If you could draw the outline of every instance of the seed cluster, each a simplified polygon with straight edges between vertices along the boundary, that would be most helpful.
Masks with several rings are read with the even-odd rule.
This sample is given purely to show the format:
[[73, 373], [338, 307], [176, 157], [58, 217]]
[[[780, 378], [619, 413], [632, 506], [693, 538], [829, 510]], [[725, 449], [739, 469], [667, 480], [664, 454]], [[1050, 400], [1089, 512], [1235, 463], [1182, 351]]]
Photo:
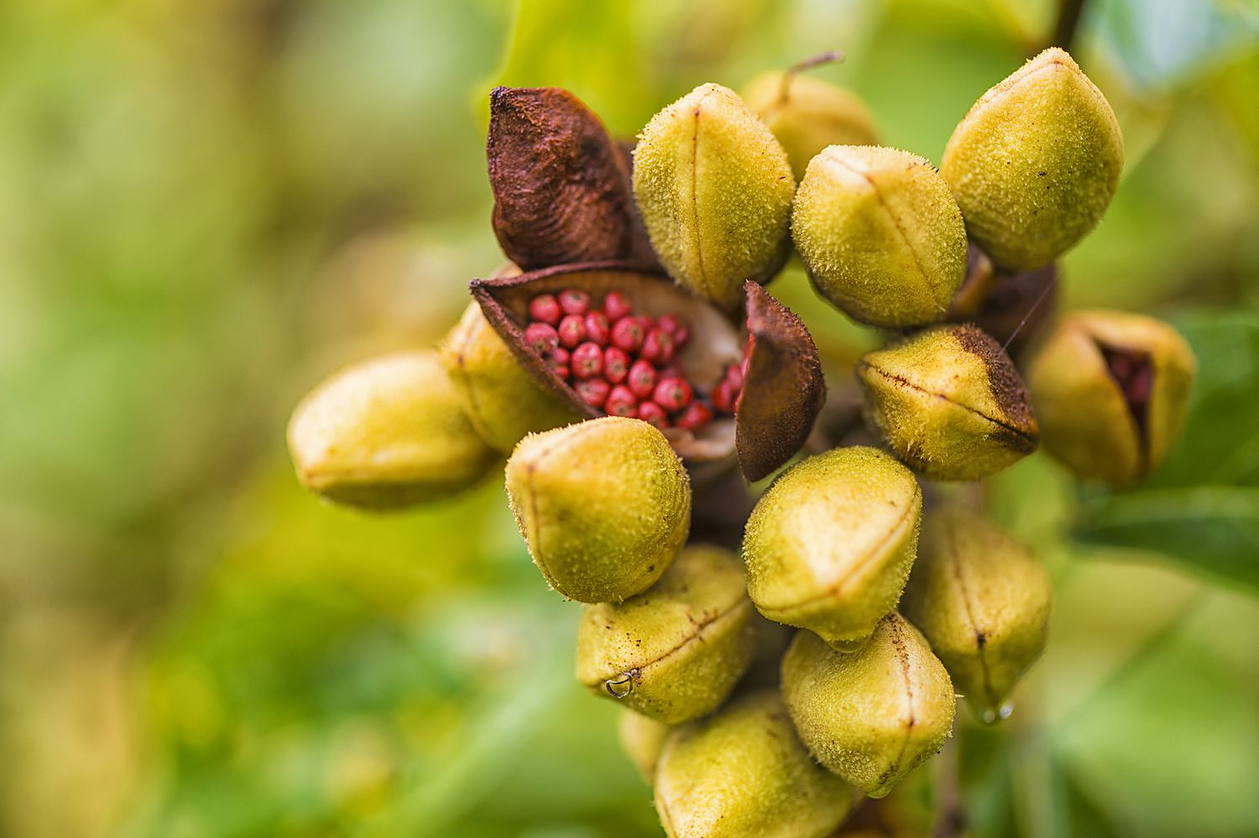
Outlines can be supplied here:
[[569, 287], [557, 294], [543, 293], [532, 298], [529, 305], [529, 321], [524, 332], [526, 343], [546, 360], [551, 369], [577, 392], [584, 402], [608, 415], [641, 419], [660, 429], [675, 427], [698, 431], [718, 416], [732, 416], [743, 383], [744, 365], [729, 364], [722, 379], [706, 391], [686, 378], [675, 359], [691, 338], [689, 327], [671, 312], [656, 317], [635, 313], [631, 300], [618, 290], [607, 293], [597, 305], [585, 291]]

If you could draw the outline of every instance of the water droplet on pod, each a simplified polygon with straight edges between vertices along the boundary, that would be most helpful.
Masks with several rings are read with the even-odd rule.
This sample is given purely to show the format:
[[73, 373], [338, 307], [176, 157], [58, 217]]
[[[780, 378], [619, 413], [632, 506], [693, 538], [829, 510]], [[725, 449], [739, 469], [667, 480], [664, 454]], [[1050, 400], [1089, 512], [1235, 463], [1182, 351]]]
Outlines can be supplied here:
[[626, 672], [612, 679], [607, 680], [604, 685], [608, 693], [614, 698], [621, 699], [627, 696], [632, 692], [633, 686], [633, 677], [632, 673]]

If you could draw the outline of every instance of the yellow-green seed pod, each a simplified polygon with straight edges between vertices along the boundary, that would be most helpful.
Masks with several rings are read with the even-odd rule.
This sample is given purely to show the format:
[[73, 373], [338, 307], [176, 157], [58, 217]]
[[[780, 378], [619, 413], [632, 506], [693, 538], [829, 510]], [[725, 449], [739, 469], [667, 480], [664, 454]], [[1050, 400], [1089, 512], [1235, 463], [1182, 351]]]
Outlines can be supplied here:
[[588, 606], [578, 629], [576, 674], [579, 681], [598, 696], [618, 700], [639, 713], [671, 725], [707, 714], [719, 707], [751, 663], [758, 641], [754, 607], [747, 596], [744, 570], [736, 554], [716, 546], [696, 545], [684, 548], [658, 582], [643, 593], [619, 603], [604, 603]]
[[634, 152], [633, 193], [654, 249], [668, 272], [678, 283], [732, 311], [744, 301], [743, 283], [749, 279], [763, 283], [781, 269], [789, 250], [788, 225], [795, 182], [786, 154], [773, 135], [732, 90], [716, 84], [704, 84], [656, 115], [642, 131]]
[[389, 509], [442, 498], [460, 492], [485, 476], [502, 459], [479, 438], [463, 411], [458, 394], [434, 352], [403, 352], [358, 363], [334, 375], [309, 394], [295, 410], [288, 428], [288, 445], [299, 479], [306, 488], [336, 502], [371, 509]]
[[955, 130], [945, 150], [940, 171], [949, 184], [965, 218], [969, 235], [998, 265], [1013, 269], [1031, 269], [1046, 265], [1077, 243], [1101, 220], [1115, 192], [1123, 164], [1123, 139], [1115, 114], [1105, 97], [1064, 50], [1055, 47], [1045, 50], [986, 93], [974, 105]]
[[583, 416], [540, 387], [486, 320], [477, 304], [472, 302], [440, 348], [441, 359], [458, 390], [466, 413], [480, 436], [494, 449], [507, 454], [526, 434], [546, 430], [579, 421]]
[[1160, 465], [1181, 430], [1197, 365], [1190, 347], [1172, 327], [1152, 317], [1115, 311], [1095, 310], [1073, 313], [1064, 319], [1037, 353], [1029, 366], [1028, 381], [1048, 452], [1081, 477], [1101, 480], [1114, 485], [1125, 485], [1144, 479]]
[[1019, 678], [1041, 654], [1046, 643], [1051, 603], [1051, 585], [1043, 568], [1029, 552], [987, 517], [952, 505], [925, 515], [918, 557], [902, 600], [901, 611], [925, 636], [978, 717], [990, 723], [1008, 715], [1007, 697]]
[[777, 690], [765, 690], [743, 695], [712, 716], [675, 729], [667, 739], [657, 767], [654, 803], [668, 838], [825, 838], [839, 825], [851, 807], [855, 794], [840, 778], [818, 766], [800, 742]]
[[690, 524], [691, 492], [687, 473], [662, 432], [644, 421], [619, 417], [602, 417], [524, 438], [518, 445], [506, 465], [506, 486], [513, 514], [536, 565], [553, 588], [565, 596], [585, 603], [620, 602], [646, 590], [662, 576], [686, 541]]
[[998, 343], [972, 325], [951, 325], [930, 328], [884, 349], [866, 354], [857, 364], [857, 375], [865, 390], [867, 413], [890, 447], [918, 473], [932, 480], [979, 480], [1000, 471], [1036, 449], [1039, 431], [1026, 390], [1013, 364]]
[[797, 193], [793, 213], [792, 236], [817, 293], [857, 321], [887, 328], [902, 328], [940, 321], [965, 276], [967, 245], [962, 216], [946, 184], [928, 161], [905, 151], [870, 146], [829, 146], [811, 161]]
[[672, 728], [668, 725], [625, 708], [618, 719], [618, 740], [622, 748], [644, 780], [653, 783], [657, 765], [665, 742]]
[[869, 111], [860, 99], [848, 91], [813, 77], [787, 71], [771, 71], [760, 74], [749, 83], [742, 93], [743, 101], [771, 130], [788, 155], [793, 173], [797, 180], [803, 177], [808, 164], [817, 154], [830, 145], [873, 145], [877, 143], [877, 131]]
[[759, 500], [746, 525], [742, 554], [747, 565], [749, 594], [763, 616], [781, 623], [809, 629], [834, 644], [850, 647], [864, 642], [878, 623], [897, 603], [914, 561], [922, 499], [920, 487], [910, 471], [886, 453], [867, 447], [845, 447], [809, 457], [784, 472]]
[[801, 739], [820, 763], [871, 797], [884, 797], [906, 774], [938, 752], [950, 734], [957, 705], [949, 675], [919, 631], [893, 611], [881, 622], [868, 643], [859, 652], [838, 652], [809, 631], [800, 631], [784, 658], [782, 693]]

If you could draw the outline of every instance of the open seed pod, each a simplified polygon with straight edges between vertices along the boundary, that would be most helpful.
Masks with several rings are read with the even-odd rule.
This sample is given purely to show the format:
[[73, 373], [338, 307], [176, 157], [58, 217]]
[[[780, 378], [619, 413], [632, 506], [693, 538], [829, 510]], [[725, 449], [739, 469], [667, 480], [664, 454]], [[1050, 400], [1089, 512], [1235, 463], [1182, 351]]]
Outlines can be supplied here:
[[1188, 344], [1170, 325], [1146, 316], [1115, 311], [1096, 310], [1076, 312], [1065, 318], [1037, 352], [1029, 367], [1028, 382], [1042, 426], [1047, 451], [1082, 477], [1099, 479], [1117, 486], [1144, 479], [1161, 463], [1180, 431], [1196, 369], [1196, 360]]
[[638, 254], [650, 253], [645, 231], [635, 221], [628, 160], [596, 115], [571, 92], [555, 87], [527, 88], [496, 87], [491, 93], [487, 154], [489, 180], [494, 195], [493, 228], [506, 256], [525, 269], [596, 260], [627, 259], [653, 264], [655, 258], [637, 259]]
[[[586, 416], [634, 415], [659, 426], [680, 456], [691, 462], [719, 460], [737, 453], [742, 471], [749, 480], [761, 479], [801, 448], [826, 394], [816, 347], [801, 321], [754, 282], [745, 283], [747, 338], [711, 303], [632, 265], [606, 262], [556, 266], [515, 276], [472, 281], [471, 289], [486, 318], [534, 379]], [[583, 379], [587, 371], [575, 369], [581, 347], [591, 342], [585, 326], [572, 324], [581, 337], [569, 340], [564, 321], [580, 315], [564, 315], [561, 309], [540, 310], [538, 303], [554, 304], [573, 296], [581, 298], [589, 316], [629, 306], [619, 320], [673, 324], [674, 331], [656, 360], [659, 384], [681, 380], [685, 396], [672, 403], [673, 412], [643, 413], [645, 403], [667, 403], [677, 392], [630, 397], [631, 412], [624, 412], [626, 404], [611, 398], [635, 383], [632, 377], [619, 380], [608, 370]], [[617, 347], [619, 321], [607, 316], [599, 328], [610, 331], [603, 350]], [[647, 347], [657, 327], [647, 325], [646, 337], [638, 336], [638, 359], [647, 359]], [[557, 332], [538, 319], [560, 317]]]

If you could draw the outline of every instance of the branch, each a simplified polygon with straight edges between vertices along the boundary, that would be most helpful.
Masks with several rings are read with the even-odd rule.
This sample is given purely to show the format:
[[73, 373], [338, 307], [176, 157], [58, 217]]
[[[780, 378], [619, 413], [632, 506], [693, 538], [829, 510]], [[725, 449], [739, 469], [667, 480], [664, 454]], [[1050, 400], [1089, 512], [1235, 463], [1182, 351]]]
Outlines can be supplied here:
[[1087, 0], [1059, 0], [1056, 20], [1052, 37], [1048, 46], [1056, 46], [1069, 51], [1076, 34]]

